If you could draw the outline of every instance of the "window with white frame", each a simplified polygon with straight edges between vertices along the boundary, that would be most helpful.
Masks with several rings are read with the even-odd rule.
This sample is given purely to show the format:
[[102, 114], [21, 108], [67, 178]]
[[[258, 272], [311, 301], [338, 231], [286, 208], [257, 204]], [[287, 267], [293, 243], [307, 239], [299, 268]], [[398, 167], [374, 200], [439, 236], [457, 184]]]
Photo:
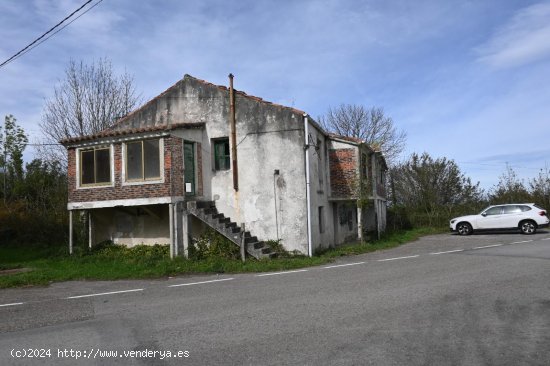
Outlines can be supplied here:
[[161, 179], [160, 144], [160, 139], [148, 139], [146, 140], [134, 141], [126, 143], [125, 156], [126, 170], [126, 181], [138, 181], [159, 180]]
[[79, 151], [80, 171], [80, 186], [107, 185], [111, 183], [111, 151], [110, 147], [96, 147], [88, 149], [83, 149]]

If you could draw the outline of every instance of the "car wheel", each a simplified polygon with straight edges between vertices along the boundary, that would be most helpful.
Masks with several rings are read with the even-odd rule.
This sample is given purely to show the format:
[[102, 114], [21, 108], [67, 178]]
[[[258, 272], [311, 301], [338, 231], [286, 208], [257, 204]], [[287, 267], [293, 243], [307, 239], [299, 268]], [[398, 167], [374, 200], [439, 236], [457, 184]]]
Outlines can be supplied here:
[[536, 223], [530, 220], [524, 220], [526, 221], [522, 221], [519, 226], [522, 233], [528, 235], [536, 233], [537, 227]]
[[462, 222], [458, 224], [456, 229], [459, 235], [463, 235], [463, 236], [472, 234], [473, 230], [472, 231], [472, 226], [468, 223], [466, 222]]

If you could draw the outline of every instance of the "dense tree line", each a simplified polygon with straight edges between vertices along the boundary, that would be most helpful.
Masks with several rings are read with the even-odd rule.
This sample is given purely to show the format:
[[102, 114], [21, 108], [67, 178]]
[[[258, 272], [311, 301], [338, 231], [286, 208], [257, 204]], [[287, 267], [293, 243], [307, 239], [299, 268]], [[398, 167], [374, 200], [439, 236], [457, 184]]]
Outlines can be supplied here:
[[26, 133], [17, 123], [15, 117], [9, 115], [5, 117], [3, 129], [0, 125], [0, 168], [1, 188], [0, 219], [0, 227], [3, 241], [12, 238], [27, 242], [38, 242], [42, 240], [55, 240], [62, 241], [66, 234], [65, 225], [67, 217], [66, 207], [67, 191], [67, 182], [65, 173], [58, 162], [52, 162], [35, 159], [25, 165], [22, 157], [28, 141]]
[[479, 183], [472, 183], [470, 178], [466, 177], [455, 162], [446, 158], [433, 158], [427, 152], [420, 155], [413, 153], [407, 160], [392, 167], [389, 175], [388, 190], [390, 194], [390, 226], [394, 228], [417, 226], [446, 226], [450, 218], [461, 215], [477, 213], [490, 204], [513, 203], [524, 203], [533, 202], [550, 209], [550, 173], [548, 169], [542, 170], [537, 177], [528, 180], [527, 184], [519, 178], [511, 166], [507, 165], [505, 170], [499, 178], [498, 183], [487, 191], [481, 189]]

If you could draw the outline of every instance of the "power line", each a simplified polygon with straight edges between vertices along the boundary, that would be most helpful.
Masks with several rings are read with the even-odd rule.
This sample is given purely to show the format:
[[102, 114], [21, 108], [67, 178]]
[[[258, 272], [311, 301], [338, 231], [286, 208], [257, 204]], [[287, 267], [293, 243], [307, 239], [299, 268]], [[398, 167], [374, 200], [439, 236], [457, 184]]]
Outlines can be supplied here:
[[[99, 0], [98, 2], [67, 24], [53, 33], [52, 32], [62, 25], [65, 22], [72, 17], [81, 10], [87, 5], [94, 0], [89, 0], [81, 6], [70, 14], [57, 24], [25, 47], [15, 54], [0, 64], [0, 68], [1, 68], [33, 49], [47, 40], [69, 25], [103, 1], [104, 0]], [[51, 32], [52, 34], [48, 36]]]

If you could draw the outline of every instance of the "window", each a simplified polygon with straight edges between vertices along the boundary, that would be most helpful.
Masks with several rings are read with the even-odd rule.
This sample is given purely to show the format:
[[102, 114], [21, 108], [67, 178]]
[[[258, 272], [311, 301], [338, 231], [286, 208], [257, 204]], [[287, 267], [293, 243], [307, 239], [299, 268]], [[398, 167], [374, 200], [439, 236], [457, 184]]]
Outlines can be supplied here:
[[505, 206], [503, 207], [504, 211], [503, 213], [506, 214], [521, 213], [522, 211], [522, 206], [512, 205], [510, 206]]
[[86, 150], [80, 150], [80, 185], [104, 185], [111, 182], [110, 151], [110, 147], [103, 147]]
[[502, 210], [502, 207], [500, 206], [495, 206], [497, 207], [493, 207], [485, 211], [485, 213], [487, 216], [492, 215], [500, 215]]
[[215, 170], [230, 170], [230, 157], [229, 138], [214, 140], [213, 144], [214, 146], [214, 156], [215, 160], [214, 165]]
[[128, 142], [126, 145], [126, 181], [135, 181], [156, 180], [160, 179], [160, 158], [159, 139], [152, 140], [145, 140], [133, 142]]
[[362, 154], [361, 157], [361, 176], [364, 178], [366, 178], [368, 173], [367, 168], [367, 156], [366, 154]]
[[319, 224], [319, 231], [320, 233], [324, 233], [325, 232], [324, 213], [324, 208], [323, 206], [319, 206], [318, 208]]

